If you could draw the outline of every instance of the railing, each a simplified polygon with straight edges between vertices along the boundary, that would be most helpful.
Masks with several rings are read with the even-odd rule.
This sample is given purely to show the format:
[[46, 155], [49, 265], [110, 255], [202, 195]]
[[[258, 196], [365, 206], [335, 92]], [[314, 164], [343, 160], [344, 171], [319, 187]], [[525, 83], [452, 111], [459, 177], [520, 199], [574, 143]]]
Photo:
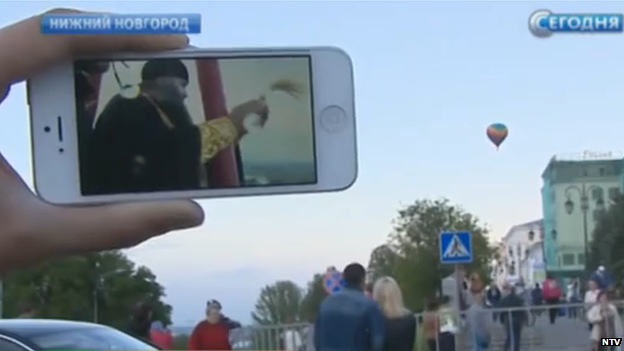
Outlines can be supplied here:
[[[506, 350], [505, 343], [509, 343], [509, 351], [519, 350], [524, 351], [548, 351], [552, 350], [583, 351], [591, 350], [590, 328], [586, 318], [586, 304], [557, 304], [502, 309], [496, 308], [486, 309], [480, 317], [488, 319], [488, 323], [478, 327], [487, 329], [490, 335], [489, 350]], [[313, 327], [306, 323], [293, 324], [266, 326], [257, 326], [244, 328], [232, 334], [234, 348], [240, 350], [270, 350], [315, 351], [313, 347]], [[413, 348], [418, 351], [436, 351], [429, 348], [432, 343], [440, 351], [469, 351], [476, 350], [472, 331], [474, 328], [466, 311], [461, 313], [459, 327], [456, 333], [438, 333], [435, 340], [426, 340], [422, 327], [427, 313], [416, 314], [418, 326], [417, 331], [417, 344], [423, 346]], [[617, 309], [619, 319], [624, 311], [624, 301], [611, 301]], [[550, 324], [549, 313], [556, 313], [554, 323]], [[608, 335], [615, 337], [624, 337], [621, 335]]]

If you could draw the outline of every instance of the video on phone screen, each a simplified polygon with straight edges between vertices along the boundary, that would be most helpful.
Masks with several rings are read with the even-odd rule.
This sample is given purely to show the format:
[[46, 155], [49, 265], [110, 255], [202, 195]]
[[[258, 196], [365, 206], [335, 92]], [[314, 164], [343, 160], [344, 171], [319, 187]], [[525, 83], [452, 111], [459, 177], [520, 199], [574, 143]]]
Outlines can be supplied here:
[[177, 59], [156, 59], [144, 61], [109, 61], [87, 60], [74, 62], [75, 76], [80, 184], [83, 196], [260, 186], [277, 186], [314, 184], [317, 180], [314, 138], [310, 57], [304, 56], [287, 56], [183, 60]]

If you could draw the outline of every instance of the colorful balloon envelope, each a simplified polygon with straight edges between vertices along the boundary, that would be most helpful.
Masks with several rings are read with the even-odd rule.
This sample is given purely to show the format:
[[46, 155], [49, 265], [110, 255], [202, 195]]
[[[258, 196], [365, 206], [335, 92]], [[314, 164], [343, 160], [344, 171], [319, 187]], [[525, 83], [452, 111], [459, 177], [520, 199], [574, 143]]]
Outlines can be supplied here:
[[491, 142], [498, 148], [504, 141], [508, 135], [508, 129], [504, 124], [500, 123], [494, 123], [489, 126], [486, 131], [486, 134]]

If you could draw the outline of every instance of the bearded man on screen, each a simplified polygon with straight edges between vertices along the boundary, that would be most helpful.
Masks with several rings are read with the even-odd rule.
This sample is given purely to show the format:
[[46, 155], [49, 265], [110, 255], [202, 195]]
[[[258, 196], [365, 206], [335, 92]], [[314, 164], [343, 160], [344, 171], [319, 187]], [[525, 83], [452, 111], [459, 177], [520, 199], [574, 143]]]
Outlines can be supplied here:
[[247, 132], [242, 121], [249, 115], [258, 114], [264, 124], [268, 117], [268, 109], [263, 99], [252, 100], [233, 108], [229, 115], [195, 125], [184, 103], [187, 96], [186, 90], [189, 80], [188, 70], [182, 61], [175, 59], [155, 59], [145, 62], [141, 72], [140, 92], [137, 97], [127, 98], [119, 94], [112, 97], [98, 117], [88, 143], [89, 168], [85, 173], [88, 180], [83, 183], [83, 194], [107, 194], [191, 190], [200, 188], [205, 179], [204, 165], [222, 150], [238, 143]]

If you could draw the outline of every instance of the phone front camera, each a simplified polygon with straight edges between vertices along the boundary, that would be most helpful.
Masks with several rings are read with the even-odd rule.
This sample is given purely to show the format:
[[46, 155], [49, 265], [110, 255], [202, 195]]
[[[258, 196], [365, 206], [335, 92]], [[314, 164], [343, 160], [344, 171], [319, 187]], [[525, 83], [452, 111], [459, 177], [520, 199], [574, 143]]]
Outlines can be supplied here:
[[50, 133], [51, 129], [49, 126], [45, 126], [47, 127], [44, 127], [44, 132], [48, 133], [49, 131]]
[[64, 151], [63, 147], [62, 149], [61, 147], [58, 151], [60, 152], [58, 153], [63, 153]]

